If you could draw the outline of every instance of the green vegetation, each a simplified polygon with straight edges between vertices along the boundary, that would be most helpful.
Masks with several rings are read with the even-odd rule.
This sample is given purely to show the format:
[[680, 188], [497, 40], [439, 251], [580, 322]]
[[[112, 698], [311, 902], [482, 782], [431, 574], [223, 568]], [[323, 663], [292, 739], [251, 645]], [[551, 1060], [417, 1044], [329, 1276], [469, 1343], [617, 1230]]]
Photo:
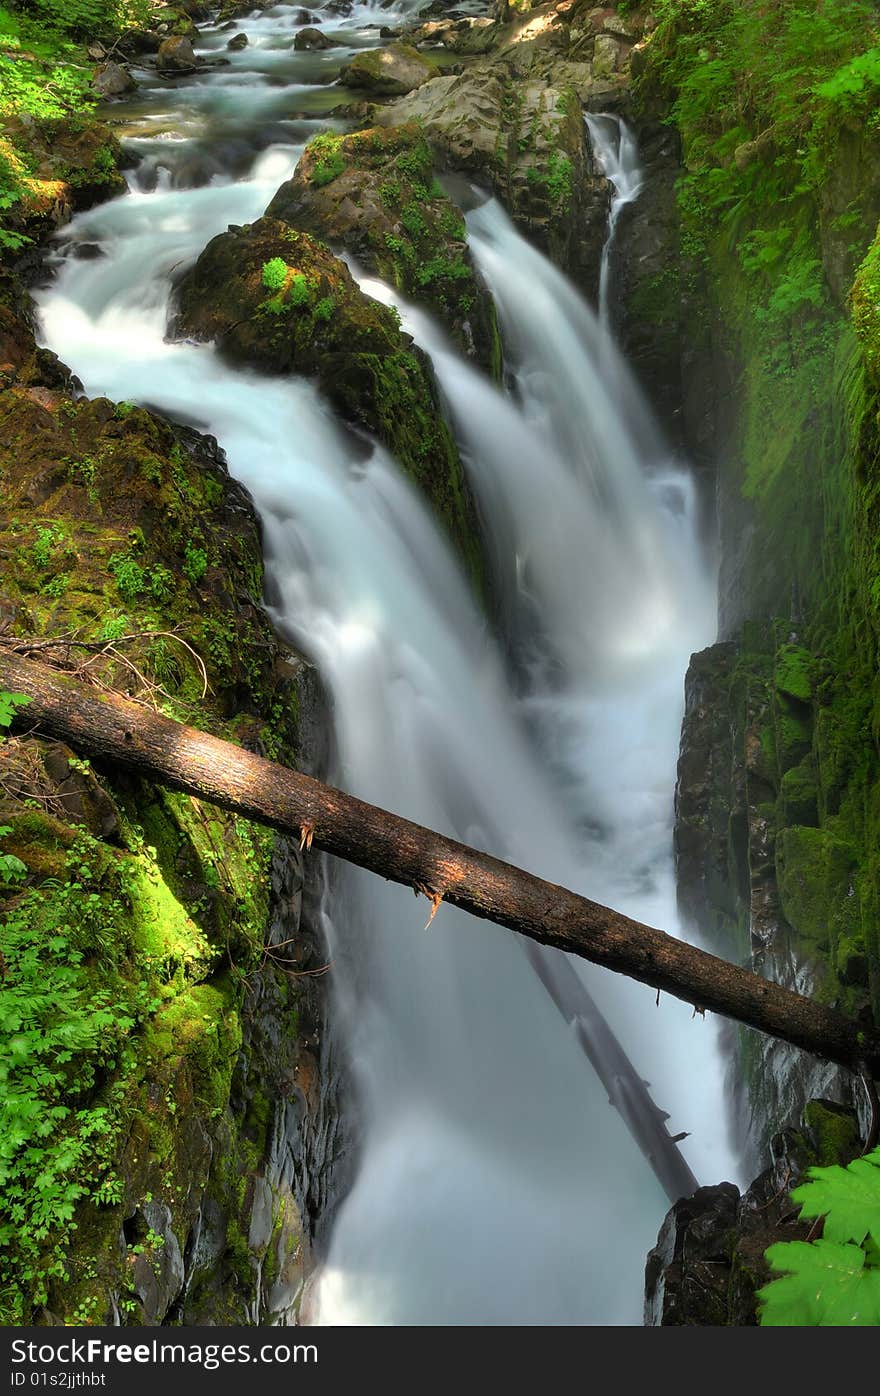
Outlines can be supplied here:
[[279, 291], [285, 286], [289, 270], [283, 259], [277, 256], [264, 263], [262, 271], [262, 285], [272, 291]]
[[344, 171], [346, 164], [342, 149], [343, 138], [326, 132], [313, 138], [308, 147], [310, 153], [314, 158], [314, 164], [310, 176], [311, 183], [316, 187], [320, 188], [330, 183]]
[[816, 1240], [777, 1243], [766, 1252], [771, 1267], [784, 1275], [759, 1291], [761, 1326], [880, 1326], [880, 1148], [846, 1166], [811, 1167], [808, 1181], [793, 1191], [792, 1199], [801, 1205], [801, 1218], [823, 1218], [823, 1235]]
[[[311, 186], [321, 188], [345, 174], [339, 196], [358, 204], [366, 197], [378, 197], [388, 217], [367, 223], [365, 231], [375, 271], [405, 293], [437, 310], [456, 337], [463, 337], [463, 323], [478, 302], [478, 290], [467, 254], [465, 223], [434, 176], [432, 152], [417, 125], [394, 128], [374, 128], [342, 137], [325, 132], [307, 145], [302, 167]], [[323, 231], [326, 204], [315, 204], [315, 232]], [[327, 319], [330, 312], [324, 308], [321, 315]]]
[[[880, 256], [875, 233], [880, 207], [880, 16], [875, 5], [857, 0], [662, 0], [638, 89], [643, 108], [673, 121], [681, 133], [685, 168], [678, 187], [686, 331], [695, 358], [726, 362], [724, 391], [734, 394], [727, 418], [738, 423], [721, 446], [721, 485], [726, 517], [746, 523], [753, 539], [741, 564], [748, 594], [739, 598], [747, 614], [731, 692], [731, 712], [753, 810], [774, 866], [781, 909], [823, 998], [854, 1014], [880, 1016], [880, 707], [880, 535], [877, 525], [880, 490]], [[876, 1245], [862, 1233], [845, 1237], [827, 1222], [821, 1242], [771, 1248], [767, 1258], [789, 1276], [767, 1287], [764, 1323], [878, 1322], [880, 1312], [864, 1299], [877, 1285]], [[657, 296], [657, 314], [675, 314], [674, 297]], [[756, 1090], [762, 1090], [760, 1052], [749, 1068]], [[753, 838], [750, 870], [761, 853]]]
[[27, 0], [0, 6], [0, 175], [0, 255], [18, 252], [30, 239], [30, 219], [36, 224], [68, 184], [73, 189], [119, 183], [115, 142], [76, 146], [76, 138], [92, 121], [97, 98], [91, 87], [94, 65], [82, 47], [85, 40], [110, 42], [128, 25], [146, 23], [154, 6], [148, 0]]

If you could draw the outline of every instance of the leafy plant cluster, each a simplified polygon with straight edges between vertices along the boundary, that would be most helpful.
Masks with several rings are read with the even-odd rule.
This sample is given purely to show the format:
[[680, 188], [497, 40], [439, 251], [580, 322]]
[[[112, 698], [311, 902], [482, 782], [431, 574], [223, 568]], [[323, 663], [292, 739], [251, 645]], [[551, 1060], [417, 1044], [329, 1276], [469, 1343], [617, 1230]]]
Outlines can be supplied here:
[[880, 1148], [846, 1166], [814, 1167], [809, 1171], [809, 1180], [791, 1194], [801, 1206], [801, 1218], [824, 1218], [822, 1237], [811, 1241], [782, 1242], [770, 1247], [765, 1255], [773, 1269], [784, 1273], [758, 1292], [762, 1326], [880, 1326]]
[[27, 1321], [29, 1304], [46, 1302], [48, 1281], [64, 1275], [64, 1253], [78, 1203], [87, 1197], [104, 1206], [120, 1201], [121, 1185], [111, 1163], [121, 1128], [125, 1075], [134, 1065], [131, 1041], [138, 1027], [157, 1007], [156, 985], [144, 974], [128, 973], [130, 898], [124, 858], [111, 859], [89, 834], [80, 833], [68, 849], [58, 876], [44, 878], [39, 886], [7, 895], [1, 911], [5, 984], [0, 999], [0, 1297], [0, 1313], [5, 1323]]
[[[86, 40], [110, 39], [128, 26], [148, 24], [152, 8], [151, 0], [20, 0], [0, 6], [0, 126], [22, 118], [50, 122], [78, 116], [86, 117], [98, 101], [91, 87], [93, 65], [80, 45]], [[0, 139], [0, 251], [17, 251], [29, 239], [13, 226], [4, 226], [4, 216], [37, 187], [26, 143], [12, 129]], [[89, 171], [88, 178], [111, 174], [114, 167], [110, 152], [99, 153], [97, 168]]]
[[865, 125], [869, 132], [880, 130], [880, 24], [876, 7], [867, 0], [778, 0], [770, 6], [759, 0], [661, 0], [656, 9], [660, 23], [652, 39], [641, 91], [658, 90], [672, 101], [671, 117], [682, 134], [686, 172], [679, 188], [686, 250], [698, 257], [720, 232], [743, 267], [767, 293], [764, 320], [778, 324], [795, 314], [815, 315], [825, 302], [824, 278], [815, 250], [815, 195], [828, 177], [842, 123]]
[[[293, 310], [310, 309], [313, 319], [326, 322], [332, 318], [336, 304], [330, 295], [315, 299], [320, 286], [318, 277], [310, 276], [289, 266], [281, 257], [275, 257], [263, 264], [261, 277], [263, 286], [274, 294], [261, 305], [262, 310], [278, 316]], [[191, 577], [196, 582], [200, 577]]]

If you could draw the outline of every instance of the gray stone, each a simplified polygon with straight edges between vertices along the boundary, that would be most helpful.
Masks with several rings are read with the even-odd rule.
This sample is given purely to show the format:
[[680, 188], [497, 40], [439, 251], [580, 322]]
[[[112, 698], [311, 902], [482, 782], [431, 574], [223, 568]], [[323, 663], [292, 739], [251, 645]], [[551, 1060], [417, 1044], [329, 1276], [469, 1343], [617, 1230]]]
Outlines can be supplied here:
[[117, 63], [111, 61], [100, 65], [95, 71], [92, 81], [92, 87], [102, 98], [109, 98], [121, 96], [135, 89], [138, 85], [128, 69]]

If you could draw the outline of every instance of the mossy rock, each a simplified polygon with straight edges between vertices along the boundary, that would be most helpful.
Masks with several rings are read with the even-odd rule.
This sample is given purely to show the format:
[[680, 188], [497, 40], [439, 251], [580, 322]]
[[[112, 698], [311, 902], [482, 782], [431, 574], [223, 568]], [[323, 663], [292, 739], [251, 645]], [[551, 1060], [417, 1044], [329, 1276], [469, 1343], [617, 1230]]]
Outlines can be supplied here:
[[397, 314], [362, 292], [343, 263], [311, 235], [296, 232], [279, 220], [265, 217], [250, 226], [235, 227], [213, 239], [178, 286], [172, 334], [215, 341], [222, 352], [235, 361], [249, 363], [269, 372], [292, 372], [313, 376], [346, 418], [378, 436], [425, 496], [464, 558], [472, 580], [482, 591], [482, 559], [476, 514], [453, 439], [444, 419], [429, 361], [400, 330]]
[[265, 216], [284, 220], [294, 228], [326, 239], [332, 246], [352, 253], [366, 270], [391, 283], [409, 299], [427, 306], [443, 323], [460, 346], [499, 379], [501, 373], [500, 348], [492, 300], [469, 255], [464, 217], [436, 180], [432, 152], [417, 125], [374, 127], [345, 136], [321, 135], [309, 142], [292, 178], [281, 186], [268, 206]]
[[833, 1101], [813, 1098], [804, 1108], [802, 1119], [808, 1142], [815, 1154], [815, 1165], [825, 1167], [833, 1165], [846, 1166], [861, 1152], [861, 1140], [857, 1121], [852, 1110]]
[[814, 763], [809, 756], [799, 765], [788, 770], [782, 778], [780, 789], [780, 815], [779, 822], [781, 826], [799, 825], [804, 826], [815, 826], [819, 823], [818, 806], [818, 784]]
[[774, 682], [777, 689], [782, 693], [801, 702], [809, 703], [812, 697], [811, 658], [809, 651], [798, 645], [790, 643], [780, 646], [776, 654], [774, 672]]
[[854, 918], [858, 921], [858, 901], [853, 892], [852, 879], [856, 861], [855, 850], [851, 844], [838, 837], [828, 829], [792, 827], [781, 830], [777, 845], [777, 867], [780, 896], [785, 917], [804, 940], [825, 951], [831, 950], [837, 933]]
[[437, 76], [439, 72], [437, 64], [418, 50], [405, 43], [393, 43], [385, 48], [362, 51], [340, 71], [339, 82], [378, 97], [399, 97], [411, 92]]

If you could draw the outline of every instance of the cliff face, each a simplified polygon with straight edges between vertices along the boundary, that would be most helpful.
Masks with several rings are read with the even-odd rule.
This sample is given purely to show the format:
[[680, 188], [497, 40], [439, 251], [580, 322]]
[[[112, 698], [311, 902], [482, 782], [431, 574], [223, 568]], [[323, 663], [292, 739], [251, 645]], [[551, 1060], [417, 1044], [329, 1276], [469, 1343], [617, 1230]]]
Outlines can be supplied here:
[[[680, 903], [686, 918], [710, 935], [718, 952], [872, 1022], [880, 1009], [877, 824], [880, 796], [877, 729], [878, 486], [877, 221], [880, 210], [880, 159], [869, 135], [880, 109], [880, 86], [866, 74], [877, 42], [875, 10], [857, 5], [715, 5], [664, 5], [636, 85], [637, 112], [648, 130], [658, 118], [676, 127], [682, 151], [677, 187], [677, 229], [670, 230], [664, 271], [649, 287], [627, 287], [624, 336], [679, 345], [682, 440], [713, 487], [719, 537], [719, 643], [693, 658], [689, 671], [676, 800], [676, 844]], [[764, 1166], [770, 1137], [782, 1127], [796, 1127], [811, 1096], [864, 1106], [851, 1078], [755, 1034], [731, 1030], [733, 1099], [750, 1166]], [[620, 256], [638, 264], [638, 232]], [[661, 1322], [719, 1322], [674, 1316], [675, 1303]], [[686, 1220], [668, 1250], [685, 1245]], [[659, 401], [675, 365], [653, 392]]]

